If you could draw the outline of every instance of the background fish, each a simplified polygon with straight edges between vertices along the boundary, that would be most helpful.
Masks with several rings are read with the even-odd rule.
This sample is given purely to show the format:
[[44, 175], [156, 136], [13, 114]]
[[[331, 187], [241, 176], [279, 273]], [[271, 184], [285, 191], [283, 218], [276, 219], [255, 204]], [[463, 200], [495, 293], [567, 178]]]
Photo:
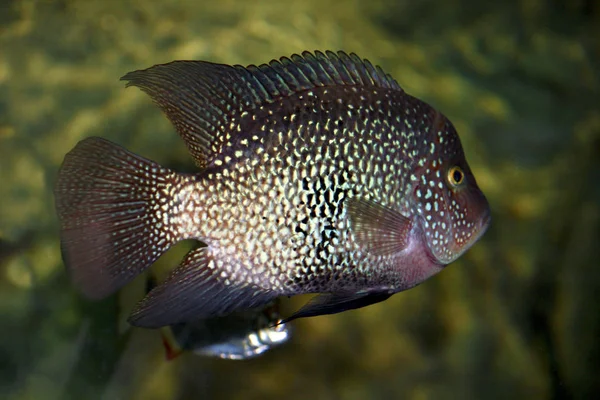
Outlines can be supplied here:
[[291, 336], [291, 329], [288, 324], [281, 323], [279, 311], [279, 298], [263, 307], [240, 311], [224, 316], [188, 322], [174, 325], [164, 329], [163, 340], [166, 350], [167, 358], [172, 359], [187, 350], [199, 355], [238, 360], [252, 358], [262, 354], [267, 351], [288, 341]]
[[196, 174], [179, 174], [100, 138], [84, 139], [65, 157], [55, 189], [56, 206], [61, 225], [62, 256], [76, 284], [89, 298], [102, 298], [114, 292], [144, 270], [177, 241], [193, 238], [204, 244], [188, 254], [167, 280], [150, 292], [129, 317], [132, 324], [145, 327], [157, 327], [222, 315], [266, 304], [278, 297], [306, 293], [322, 293], [288, 319], [334, 313], [383, 301], [395, 293], [416, 286], [464, 253], [485, 231], [489, 223], [489, 207], [468, 166], [457, 133], [448, 119], [429, 105], [405, 93], [392, 77], [353, 54], [307, 52], [259, 66], [231, 66], [198, 61], [179, 61], [129, 73], [123, 79], [147, 92], [166, 114], [182, 136], [201, 171]]
[[[235, 312], [228, 315], [204, 319], [194, 320], [161, 328], [161, 335], [167, 359], [171, 360], [186, 352], [191, 352], [200, 356], [215, 357], [224, 359], [239, 360], [253, 358], [287, 342], [291, 338], [292, 330], [289, 324], [281, 323], [280, 304], [279, 298], [264, 306]], [[157, 282], [154, 276], [150, 275], [147, 280], [146, 293], [156, 287]]]

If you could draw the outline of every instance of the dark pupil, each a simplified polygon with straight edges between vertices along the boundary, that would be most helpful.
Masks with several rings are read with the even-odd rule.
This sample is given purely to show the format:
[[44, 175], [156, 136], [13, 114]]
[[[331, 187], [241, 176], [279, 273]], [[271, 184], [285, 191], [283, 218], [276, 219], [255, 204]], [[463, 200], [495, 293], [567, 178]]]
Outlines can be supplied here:
[[463, 176], [461, 171], [457, 170], [456, 169], [453, 173], [453, 176], [454, 182], [459, 183], [462, 181]]

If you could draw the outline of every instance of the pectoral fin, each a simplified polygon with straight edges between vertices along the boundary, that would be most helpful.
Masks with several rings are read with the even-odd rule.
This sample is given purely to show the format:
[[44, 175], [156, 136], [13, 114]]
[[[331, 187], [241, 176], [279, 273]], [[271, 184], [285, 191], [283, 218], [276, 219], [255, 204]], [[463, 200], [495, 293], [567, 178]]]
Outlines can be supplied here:
[[346, 205], [352, 229], [355, 239], [361, 247], [375, 255], [387, 256], [397, 253], [405, 249], [408, 243], [408, 236], [412, 226], [411, 220], [394, 210], [371, 200], [366, 200], [357, 198], [353, 198], [348, 200]]

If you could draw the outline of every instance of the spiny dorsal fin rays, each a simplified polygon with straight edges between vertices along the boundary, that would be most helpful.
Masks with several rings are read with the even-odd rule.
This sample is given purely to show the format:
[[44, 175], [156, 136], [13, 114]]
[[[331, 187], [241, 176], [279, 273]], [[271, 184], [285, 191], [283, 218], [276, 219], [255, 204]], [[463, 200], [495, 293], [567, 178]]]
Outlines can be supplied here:
[[262, 104], [273, 102], [277, 98], [293, 95], [298, 92], [325, 86], [346, 85], [402, 90], [393, 78], [366, 60], [362, 60], [355, 54], [316, 51], [293, 55], [289, 58], [284, 57], [259, 66], [232, 66], [201, 61], [177, 61], [131, 72], [120, 79], [127, 81], [127, 86], [137, 86], [151, 96], [171, 121], [184, 140], [197, 165], [202, 168], [210, 164], [228, 141], [239, 125], [244, 112], [248, 112]]
[[214, 154], [218, 153], [225, 138], [224, 134], [233, 115], [232, 105], [237, 103], [239, 108], [243, 107], [244, 102], [251, 104], [257, 102], [255, 98], [236, 99], [230, 87], [239, 87], [241, 82], [236, 82], [235, 74], [228, 73], [233, 67], [203, 62], [187, 61], [181, 61], [155, 66], [145, 70], [130, 72], [120, 79], [128, 81], [127, 86], [137, 86], [152, 97], [154, 102], [160, 106], [182, 137], [199, 167], [204, 168]]

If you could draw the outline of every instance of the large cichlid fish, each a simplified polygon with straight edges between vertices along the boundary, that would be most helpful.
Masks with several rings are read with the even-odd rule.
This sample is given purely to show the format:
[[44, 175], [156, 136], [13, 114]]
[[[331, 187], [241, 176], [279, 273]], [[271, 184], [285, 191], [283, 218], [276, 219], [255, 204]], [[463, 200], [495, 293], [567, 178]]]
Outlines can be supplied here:
[[146, 92], [164, 111], [186, 143], [200, 171], [191, 175], [172, 171], [101, 138], [86, 138], [65, 156], [55, 189], [56, 208], [60, 221], [63, 258], [76, 286], [89, 298], [98, 299], [111, 294], [152, 265], [170, 247], [181, 240], [196, 239], [199, 243], [170, 275], [138, 304], [128, 320], [135, 326], [158, 327], [227, 314], [268, 304], [277, 297], [311, 293], [320, 293], [288, 319], [335, 313], [383, 301], [393, 294], [414, 287], [455, 261], [482, 236], [490, 222], [489, 206], [468, 166], [458, 135], [448, 119], [425, 102], [407, 94], [390, 75], [354, 54], [306, 52], [258, 66], [233, 66], [200, 61], [178, 61], [128, 73], [122, 79]]

